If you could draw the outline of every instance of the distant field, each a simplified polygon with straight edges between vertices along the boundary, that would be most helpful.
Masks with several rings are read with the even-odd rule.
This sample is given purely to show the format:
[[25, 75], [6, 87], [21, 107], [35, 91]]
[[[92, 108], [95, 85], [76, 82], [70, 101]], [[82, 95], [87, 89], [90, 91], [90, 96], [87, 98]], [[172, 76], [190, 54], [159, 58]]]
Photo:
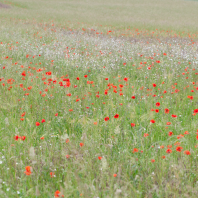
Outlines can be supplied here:
[[22, 0], [2, 1], [1, 2], [11, 5], [11, 9], [0, 9], [0, 16], [9, 17], [14, 17], [24, 19], [35, 19], [39, 21], [43, 20], [44, 21], [53, 20], [63, 24], [68, 21], [75, 22], [80, 22], [98, 25], [98, 24], [112, 26], [122, 29], [128, 27], [154, 30], [157, 28], [161, 30], [173, 30], [178, 32], [183, 31], [192, 32], [197, 33], [198, 23], [198, 2], [194, 1], [174, 0], [108, 0], [110, 1], [102, 0], [77, 0], [73, 1], [67, 0]]

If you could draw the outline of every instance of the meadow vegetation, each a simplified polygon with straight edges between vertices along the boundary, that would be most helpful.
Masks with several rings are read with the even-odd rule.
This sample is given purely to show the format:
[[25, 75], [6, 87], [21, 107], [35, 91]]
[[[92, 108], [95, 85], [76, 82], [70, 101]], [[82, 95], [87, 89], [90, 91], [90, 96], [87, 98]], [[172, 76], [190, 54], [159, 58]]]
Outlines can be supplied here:
[[12, 0], [0, 2], [0, 49], [1, 53], [0, 70], [0, 193], [2, 197], [30, 198], [57, 197], [72, 197], [97, 198], [142, 197], [146, 198], [169, 197], [197, 197], [198, 189], [198, 59], [197, 25], [196, 21], [198, 2], [170, 0], [165, 1], [147, 0], [137, 1], [133, 0], [115, 1], [65, 1]]

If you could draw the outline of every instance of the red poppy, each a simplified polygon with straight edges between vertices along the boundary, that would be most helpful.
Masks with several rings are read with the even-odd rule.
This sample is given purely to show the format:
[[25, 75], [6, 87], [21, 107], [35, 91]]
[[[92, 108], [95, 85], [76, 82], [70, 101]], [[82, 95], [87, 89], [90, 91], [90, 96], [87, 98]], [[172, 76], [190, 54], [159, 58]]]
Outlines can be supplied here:
[[184, 154], [189, 155], [191, 155], [190, 151], [186, 150], [185, 149]]
[[138, 150], [139, 149], [135, 148], [133, 149], [133, 153], [138, 152]]
[[26, 171], [24, 173], [27, 175], [31, 175], [32, 171], [31, 173], [32, 169], [32, 167], [30, 166], [26, 166], [25, 170], [26, 168]]
[[39, 126], [41, 124], [38, 122], [36, 122], [36, 126]]
[[21, 136], [21, 140], [23, 140], [23, 142], [26, 138], [26, 136]]
[[87, 78], [87, 75], [84, 75], [85, 78]]
[[170, 110], [167, 108], [165, 110], [166, 115], [167, 114], [168, 114]]
[[171, 149], [167, 149], [166, 152], [166, 153], [170, 153], [168, 154], [172, 153], [172, 150]]
[[70, 156], [68, 155], [66, 155], [66, 157], [68, 160]]
[[193, 98], [193, 96], [187, 96], [191, 101]]
[[171, 122], [168, 122], [165, 124], [170, 125], [171, 125]]
[[196, 109], [192, 112], [194, 113], [198, 113], [198, 109]]
[[159, 109], [155, 109], [155, 112], [158, 113], [159, 111]]
[[160, 102], [158, 102], [157, 101], [156, 106], [160, 106]]
[[156, 161], [153, 159], [151, 159], [151, 162], [154, 163]]
[[114, 177], [117, 177], [117, 174], [113, 174]]
[[135, 96], [130, 97], [133, 99], [135, 99]]
[[98, 156], [98, 159], [101, 160], [103, 158], [100, 156]]
[[181, 152], [183, 148], [180, 146], [179, 145], [176, 149], [176, 151]]
[[79, 80], [79, 77], [75, 78], [78, 80]]
[[21, 138], [17, 135], [13, 137], [15, 138], [14, 139], [17, 141], [19, 140], [17, 139]]
[[55, 116], [58, 116], [58, 113], [56, 113]]
[[104, 120], [107, 121], [109, 120], [109, 117], [105, 117]]
[[151, 119], [153, 120], [150, 120], [151, 123], [155, 123], [155, 120]]
[[129, 79], [125, 77], [123, 80], [127, 82], [128, 80]]
[[40, 122], [44, 123], [45, 121], [45, 119], [41, 119], [43, 120]]
[[131, 127], [135, 127], [135, 123], [131, 123]]
[[60, 195], [60, 191], [59, 190], [55, 191], [54, 197], [56, 198], [61, 196], [58, 195]]
[[168, 135], [171, 136], [173, 135], [173, 132], [169, 132]]
[[172, 115], [172, 117], [177, 118], [177, 115]]
[[81, 147], [85, 145], [82, 143], [79, 144]]
[[183, 138], [185, 136], [181, 134], [177, 136], [177, 139]]
[[189, 134], [189, 132], [187, 131], [185, 131], [184, 134]]
[[153, 84], [153, 87], [156, 87], [156, 84]]
[[117, 114], [113, 117], [115, 118], [119, 118], [119, 115]]
[[54, 172], [50, 172], [51, 179], [53, 176], [54, 178], [55, 173]]

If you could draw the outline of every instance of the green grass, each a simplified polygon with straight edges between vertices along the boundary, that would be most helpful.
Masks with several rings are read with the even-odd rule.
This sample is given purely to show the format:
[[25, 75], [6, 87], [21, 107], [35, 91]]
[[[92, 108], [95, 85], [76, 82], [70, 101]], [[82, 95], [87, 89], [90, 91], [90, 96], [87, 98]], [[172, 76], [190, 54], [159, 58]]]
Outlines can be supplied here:
[[[119, 2], [108, 1], [108, 3], [83, 1], [55, 1], [16, 1], [12, 1], [12, 9], [0, 10], [0, 49], [1, 53], [0, 72], [0, 192], [3, 197], [30, 198], [54, 197], [56, 190], [60, 191], [60, 196], [72, 198], [81, 197], [118, 197], [197, 197], [198, 186], [197, 157], [197, 137], [198, 129], [196, 108], [198, 110], [198, 88], [197, 47], [196, 36], [189, 16], [195, 16], [196, 4], [184, 1], [176, 7], [178, 1], [173, 1], [171, 5], [167, 1], [152, 1], [151, 5], [146, 1], [126, 1], [127, 7]], [[162, 12], [162, 16], [144, 26], [142, 21], [150, 20], [147, 5], [157, 10], [156, 16]], [[187, 10], [189, 15], [184, 23], [180, 22], [177, 28], [171, 18], [179, 15], [183, 16], [181, 10]], [[172, 4], [176, 11], [171, 13], [165, 25], [159, 25], [167, 11]], [[133, 5], [137, 5], [136, 13], [130, 12], [126, 21], [124, 11], [127, 13]], [[131, 22], [131, 17], [137, 13], [140, 18], [133, 21], [130, 28], [126, 28]], [[169, 28], [169, 32], [161, 30]], [[115, 12], [117, 18], [112, 17]], [[179, 146], [183, 147], [179, 153]], [[184, 28], [186, 22], [189, 26]], [[118, 118], [113, 117], [118, 114]], [[169, 112], [164, 111], [168, 108]], [[105, 121], [108, 116], [109, 120]]]

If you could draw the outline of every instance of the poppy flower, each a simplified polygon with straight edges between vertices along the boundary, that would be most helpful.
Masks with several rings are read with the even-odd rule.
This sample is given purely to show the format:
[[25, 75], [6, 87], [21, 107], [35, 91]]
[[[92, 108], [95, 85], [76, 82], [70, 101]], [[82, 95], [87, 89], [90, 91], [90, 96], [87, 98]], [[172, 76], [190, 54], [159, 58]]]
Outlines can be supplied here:
[[155, 109], [155, 112], [158, 113], [159, 111], [159, 109]]
[[158, 102], [157, 101], [156, 106], [160, 106], [160, 102]]
[[186, 96], [191, 100], [193, 100], [193, 96]]
[[104, 120], [107, 121], [109, 120], [109, 117], [105, 117]]
[[133, 153], [138, 152], [138, 150], [139, 149], [135, 148], [133, 149]]
[[117, 114], [113, 117], [115, 118], [119, 118], [119, 115]]
[[87, 78], [87, 75], [84, 75], [85, 78]]
[[151, 159], [151, 162], [154, 163], [156, 161], [153, 159]]
[[81, 148], [83, 146], [85, 145], [82, 143], [79, 144]]
[[185, 136], [181, 134], [177, 136], [177, 139], [179, 139]]
[[172, 115], [173, 118], [177, 118], [177, 115]]
[[98, 156], [98, 159], [101, 160], [103, 158], [100, 156]]
[[14, 139], [17, 141], [19, 140], [17, 139], [21, 138], [17, 135], [13, 137], [15, 138]]
[[135, 99], [135, 96], [130, 97], [133, 99]]
[[166, 152], [167, 153], [169, 154], [173, 152], [172, 151], [171, 149], [167, 149]]
[[184, 154], [189, 155], [191, 155], [190, 151], [186, 150], [185, 149]]
[[149, 135], [150, 134], [146, 133], [145, 132], [144, 137], [148, 137]]
[[54, 178], [55, 173], [54, 172], [50, 172], [51, 179], [53, 176]]
[[58, 195], [60, 195], [60, 191], [59, 190], [55, 191], [54, 197], [56, 198], [61, 196]]
[[192, 112], [194, 113], [198, 113], [198, 109], [196, 109]]
[[68, 155], [66, 155], [66, 157], [68, 160], [70, 156]]
[[171, 122], [168, 122], [165, 124], [170, 125], [171, 125]]
[[168, 135], [171, 136], [173, 135], [173, 132], [169, 132]]
[[78, 77], [75, 79], [79, 80], [81, 78]]
[[127, 82], [128, 80], [129, 79], [125, 77], [123, 80]]
[[155, 120], [151, 119], [153, 120], [150, 120], [151, 123], [155, 123]]
[[135, 123], [131, 123], [131, 127], [135, 127]]
[[31, 173], [32, 167], [30, 166], [26, 166], [25, 170], [27, 171], [23, 172], [27, 175], [31, 175], [32, 171]]
[[56, 113], [55, 116], [58, 116], [58, 113]]
[[36, 122], [36, 126], [39, 126], [41, 124], [38, 122]]
[[156, 87], [156, 84], [153, 84], [153, 87]]
[[183, 148], [181, 146], [177, 146], [179, 147], [176, 147], [176, 151], [181, 152]]
[[23, 142], [26, 138], [26, 136], [21, 136], [21, 140], [23, 140]]
[[117, 174], [113, 174], [114, 177], [117, 177]]
[[184, 134], [189, 134], [189, 132], [187, 131], [185, 131]]
[[41, 119], [43, 120], [40, 122], [44, 123], [45, 121], [45, 119]]
[[167, 108], [164, 110], [166, 114], [168, 114], [170, 110]]

